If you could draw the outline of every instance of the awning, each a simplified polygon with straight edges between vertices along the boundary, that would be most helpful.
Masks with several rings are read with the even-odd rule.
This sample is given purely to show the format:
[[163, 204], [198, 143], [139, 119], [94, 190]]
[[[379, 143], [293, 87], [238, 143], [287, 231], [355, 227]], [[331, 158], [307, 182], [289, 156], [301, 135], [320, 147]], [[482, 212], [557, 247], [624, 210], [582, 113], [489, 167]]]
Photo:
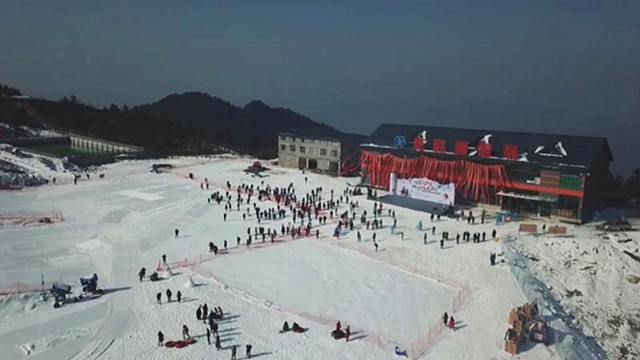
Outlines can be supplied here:
[[508, 193], [500, 191], [496, 195], [507, 197], [523, 199], [527, 200], [538, 201], [554, 202], [558, 201], [555, 199], [544, 197], [533, 195], [529, 195], [513, 193]]

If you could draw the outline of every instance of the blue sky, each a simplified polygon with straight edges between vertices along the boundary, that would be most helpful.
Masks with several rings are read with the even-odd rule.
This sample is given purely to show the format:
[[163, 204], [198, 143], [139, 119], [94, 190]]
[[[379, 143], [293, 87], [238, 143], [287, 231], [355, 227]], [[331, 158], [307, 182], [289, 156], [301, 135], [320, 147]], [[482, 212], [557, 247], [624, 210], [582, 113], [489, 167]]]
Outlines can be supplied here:
[[543, 0], [449, 1], [266, 1], [104, 1], [35, 1], [6, 4], [0, 14], [0, 83], [11, 84], [32, 95], [57, 99], [70, 93], [93, 105], [150, 103], [168, 94], [194, 90], [205, 91], [241, 106], [256, 98], [274, 106], [287, 107], [346, 131], [369, 133], [382, 122], [427, 124], [530, 131], [574, 133], [609, 136], [616, 159], [615, 171], [628, 173], [627, 168], [640, 166], [634, 151], [640, 141], [640, 54], [640, 1]]

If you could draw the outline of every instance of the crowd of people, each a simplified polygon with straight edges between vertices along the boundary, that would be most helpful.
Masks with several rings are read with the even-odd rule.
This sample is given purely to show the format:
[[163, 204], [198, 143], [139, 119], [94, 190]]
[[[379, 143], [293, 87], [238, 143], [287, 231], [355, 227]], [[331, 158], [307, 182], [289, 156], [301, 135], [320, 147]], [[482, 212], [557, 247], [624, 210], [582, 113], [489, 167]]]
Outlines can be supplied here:
[[[234, 186], [229, 180], [225, 186], [208, 195], [206, 199], [208, 204], [224, 206], [223, 221], [227, 221], [229, 214], [236, 213], [234, 217], [245, 222], [253, 221], [256, 225], [247, 225], [246, 234], [237, 234], [236, 239], [236, 248], [244, 247], [249, 249], [254, 242], [274, 242], [278, 239], [294, 239], [303, 237], [320, 238], [320, 227], [330, 222], [337, 223], [333, 233], [334, 239], [339, 240], [353, 232], [358, 242], [363, 242], [365, 232], [369, 233], [376, 253], [379, 249], [376, 232], [387, 226], [392, 234], [404, 241], [404, 232], [398, 232], [398, 220], [395, 209], [385, 209], [382, 202], [374, 201], [372, 210], [362, 209], [355, 197], [353, 188], [346, 187], [340, 195], [335, 194], [333, 189], [326, 191], [321, 187], [317, 187], [304, 194], [298, 194], [292, 182], [287, 187], [278, 187], [267, 184], [262, 180], [259, 185], [242, 183]], [[224, 315], [219, 307], [210, 310], [206, 303], [198, 306], [196, 313], [197, 320], [207, 325], [206, 329], [206, 337], [209, 344], [213, 342], [217, 350], [221, 349], [217, 321], [224, 320]], [[460, 240], [468, 242], [472, 239], [474, 243], [486, 241], [488, 233], [464, 231], [455, 235], [455, 240], [458, 245]], [[216, 255], [231, 251], [229, 239], [217, 239], [208, 242], [208, 251]], [[348, 342], [351, 333], [348, 325], [343, 331], [339, 321], [331, 336], [345, 338]], [[423, 229], [420, 221], [419, 230], [423, 231], [423, 242], [427, 245], [427, 234], [437, 235], [435, 225], [428, 229]], [[443, 320], [445, 326], [455, 330], [455, 320], [445, 312]], [[448, 231], [441, 231], [440, 247], [444, 248], [445, 241], [453, 240]], [[466, 217], [468, 225], [473, 225], [476, 219], [470, 211]], [[187, 325], [182, 326], [184, 340], [191, 339]], [[440, 219], [441, 213], [432, 213], [431, 218], [432, 223]], [[201, 189], [210, 190], [210, 182], [205, 178]], [[165, 293], [169, 304], [172, 300], [172, 292], [168, 288]], [[164, 341], [164, 334], [158, 332], [158, 344], [162, 345]], [[247, 359], [250, 355], [252, 344], [247, 344], [245, 348]], [[162, 293], [157, 293], [157, 303], [162, 305]], [[461, 212], [454, 215], [456, 221], [465, 216]], [[168, 268], [167, 258], [163, 254], [162, 263]], [[234, 360], [237, 346], [230, 347]], [[481, 224], [485, 222], [486, 213], [481, 214]], [[181, 302], [181, 292], [177, 291], [177, 302]], [[282, 332], [287, 331], [288, 325], [285, 321]], [[175, 237], [179, 238], [179, 229], [174, 230]], [[497, 237], [495, 228], [491, 233], [492, 238]], [[301, 329], [295, 322], [296, 331]], [[190, 178], [195, 180], [193, 174], [189, 174]], [[145, 274], [139, 274], [141, 281]], [[492, 265], [496, 258], [492, 255]]]

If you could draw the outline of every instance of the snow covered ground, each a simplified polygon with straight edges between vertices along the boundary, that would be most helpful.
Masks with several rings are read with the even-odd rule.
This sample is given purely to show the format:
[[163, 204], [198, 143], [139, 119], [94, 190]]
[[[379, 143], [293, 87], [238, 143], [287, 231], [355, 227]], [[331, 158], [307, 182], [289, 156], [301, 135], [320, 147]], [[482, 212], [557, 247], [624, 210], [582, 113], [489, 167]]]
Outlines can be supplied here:
[[[244, 222], [239, 211], [230, 211], [225, 222], [223, 205], [207, 204], [206, 197], [220, 188], [201, 190], [199, 181], [206, 177], [216, 187], [226, 183], [280, 186], [294, 185], [299, 196], [321, 185], [326, 200], [333, 188], [337, 199], [345, 188], [346, 180], [308, 173], [308, 184], [300, 172], [275, 167], [262, 178], [253, 178], [241, 171], [254, 161], [227, 155], [213, 158], [183, 158], [115, 163], [96, 170], [106, 176], [24, 192], [0, 193], [0, 213], [21, 211], [64, 214], [64, 221], [50, 226], [0, 228], [0, 288], [19, 281], [38, 287], [42, 274], [47, 284], [58, 280], [75, 285], [80, 277], [97, 273], [106, 292], [101, 298], [69, 304], [57, 310], [32, 293], [0, 296], [0, 352], [3, 359], [229, 359], [229, 345], [240, 344], [239, 359], [244, 355], [244, 345], [250, 343], [259, 359], [394, 359], [393, 346], [401, 346], [419, 359], [512, 359], [503, 349], [509, 311], [527, 300], [507, 265], [489, 266], [489, 253], [500, 251], [500, 244], [490, 241], [476, 244], [448, 242], [442, 250], [437, 241], [442, 231], [449, 231], [452, 238], [465, 230], [490, 233], [495, 224], [473, 225], [444, 218], [431, 226], [427, 214], [395, 207], [399, 231], [404, 232], [404, 240], [388, 231], [392, 221], [383, 210], [384, 228], [376, 231], [380, 250], [375, 252], [372, 241], [373, 231], [358, 228], [343, 233], [339, 241], [330, 236], [336, 222], [314, 227], [320, 231], [320, 239], [280, 239], [274, 244], [255, 239], [250, 249], [235, 244], [236, 235], [245, 240], [247, 228], [259, 226], [252, 216]], [[637, 310], [637, 288], [622, 278], [638, 265], [624, 260], [617, 248], [603, 249], [607, 241], [576, 232], [573, 239], [521, 237], [516, 244], [521, 250], [546, 256], [535, 271], [558, 290], [562, 275], [543, 270], [545, 263], [569, 276], [587, 274], [574, 282], [584, 284], [581, 311], [594, 313], [597, 320], [581, 322], [586, 328], [607, 323], [606, 315], [615, 313], [613, 308], [600, 309], [599, 304], [622, 304], [615, 311], [623, 317]], [[219, 324], [223, 350], [206, 345], [205, 324], [196, 322], [195, 311], [200, 303], [221, 307], [228, 316]], [[576, 247], [592, 249], [587, 241], [597, 242], [603, 250], [595, 260], [607, 268], [615, 283], [599, 269], [595, 275], [577, 270], [581, 265], [563, 266], [567, 252], [582, 257]], [[159, 282], [138, 281], [136, 274], [143, 265], [151, 273], [158, 265], [162, 254], [166, 254], [175, 274]], [[187, 324], [198, 343], [182, 349], [158, 348], [156, 333], [162, 330], [167, 340], [181, 339], [181, 325]], [[549, 359], [555, 348], [529, 344], [517, 359]], [[336, 341], [329, 336], [336, 320], [353, 328], [352, 342]], [[167, 290], [182, 291], [183, 303], [156, 304], [156, 294]], [[278, 334], [284, 320], [309, 329], [305, 334]], [[229, 241], [229, 252], [215, 256], [206, 253], [210, 240], [221, 247], [224, 239]], [[439, 318], [446, 310], [457, 319], [456, 331], [442, 328]], [[171, 173], [155, 174], [149, 171], [152, 163], [171, 163], [176, 167]], [[276, 229], [293, 221], [288, 213], [287, 219], [263, 222], [261, 226]], [[517, 223], [498, 226], [498, 236], [517, 232]], [[371, 211], [374, 203], [358, 195], [359, 211]], [[421, 219], [428, 234], [428, 244], [415, 226]], [[632, 339], [632, 324], [625, 321], [625, 339]], [[566, 307], [576, 307], [577, 296], [567, 298]], [[260, 208], [276, 207], [274, 203], [261, 201]], [[358, 229], [364, 237], [361, 243], [355, 239]], [[181, 229], [177, 240], [172, 230]], [[197, 181], [186, 178], [191, 171]], [[557, 245], [567, 251], [553, 250]]]

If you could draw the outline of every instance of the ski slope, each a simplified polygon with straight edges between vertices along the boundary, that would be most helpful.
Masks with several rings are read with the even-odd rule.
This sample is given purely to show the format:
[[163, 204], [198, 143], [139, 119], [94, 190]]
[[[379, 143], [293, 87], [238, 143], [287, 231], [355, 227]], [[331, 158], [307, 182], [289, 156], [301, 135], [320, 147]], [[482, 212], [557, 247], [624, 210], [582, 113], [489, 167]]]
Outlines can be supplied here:
[[[299, 196], [321, 186], [323, 199], [341, 196], [347, 180], [274, 167], [264, 178], [251, 177], [242, 171], [254, 160], [225, 156], [210, 158], [178, 158], [153, 161], [128, 161], [103, 167], [104, 179], [82, 179], [77, 185], [64, 184], [15, 193], [0, 193], [0, 203], [4, 209], [38, 212], [61, 211], [66, 221], [55, 225], [0, 229], [0, 287], [18, 281], [38, 285], [43, 274], [46, 283], [57, 281], [75, 284], [81, 276], [97, 273], [106, 292], [101, 298], [53, 309], [52, 304], [30, 294], [0, 296], [0, 352], [3, 360], [26, 359], [230, 359], [229, 345], [239, 345], [238, 359], [244, 357], [244, 345], [251, 343], [258, 359], [394, 359], [393, 346], [401, 346], [420, 359], [512, 359], [502, 348], [509, 310], [527, 301], [507, 266], [489, 267], [488, 253], [499, 251], [499, 244], [488, 242], [478, 244], [449, 241], [443, 250], [435, 240], [442, 231], [491, 231], [495, 224], [471, 225], [446, 218], [434, 224], [438, 233], [432, 237], [428, 214], [395, 208], [399, 231], [404, 231], [404, 241], [389, 232], [391, 220], [383, 210], [384, 229], [376, 230], [380, 250], [376, 253], [371, 241], [373, 230], [343, 231], [340, 241], [330, 237], [336, 221], [312, 225], [321, 232], [319, 238], [292, 239], [280, 237], [275, 244], [255, 239], [250, 250], [243, 246], [247, 228], [259, 226], [252, 216], [243, 221], [241, 214], [247, 209], [227, 211], [227, 220], [223, 222], [224, 205], [208, 204], [206, 198], [215, 191], [225, 192], [224, 183], [281, 186], [294, 185]], [[229, 317], [220, 323], [223, 351], [206, 345], [205, 324], [196, 320], [195, 310], [201, 303], [221, 307]], [[158, 348], [156, 334], [162, 330], [167, 340], [181, 339], [181, 326], [186, 323], [198, 343], [181, 349]], [[138, 281], [136, 274], [143, 265], [149, 274], [156, 269], [164, 253], [173, 267], [173, 275], [159, 282]], [[336, 341], [329, 336], [337, 319], [353, 328], [352, 342]], [[156, 304], [155, 294], [169, 290], [182, 292], [183, 303]], [[549, 350], [531, 344], [518, 357], [522, 359], [549, 359]], [[278, 334], [284, 320], [309, 329], [305, 334]], [[446, 310], [458, 320], [455, 331], [440, 327], [440, 317]], [[229, 252], [215, 256], [207, 252], [210, 240], [221, 247], [224, 239], [229, 240]], [[150, 172], [151, 163], [171, 163], [176, 167], [171, 173], [155, 174]], [[289, 212], [285, 219], [262, 222], [261, 226], [277, 229], [292, 222]], [[359, 202], [358, 212], [373, 209], [373, 202], [359, 195], [351, 199]], [[425, 246], [415, 224], [422, 219], [430, 240]], [[514, 223], [498, 228], [500, 234], [516, 230]], [[258, 204], [263, 210], [277, 205], [265, 199]], [[212, 186], [209, 190], [199, 188], [205, 177]], [[363, 242], [357, 242], [355, 231], [362, 231]], [[235, 236], [241, 236], [243, 244], [237, 248]], [[190, 276], [197, 286], [188, 287]], [[181, 229], [177, 239], [173, 229]], [[197, 180], [187, 179], [192, 172]]]

